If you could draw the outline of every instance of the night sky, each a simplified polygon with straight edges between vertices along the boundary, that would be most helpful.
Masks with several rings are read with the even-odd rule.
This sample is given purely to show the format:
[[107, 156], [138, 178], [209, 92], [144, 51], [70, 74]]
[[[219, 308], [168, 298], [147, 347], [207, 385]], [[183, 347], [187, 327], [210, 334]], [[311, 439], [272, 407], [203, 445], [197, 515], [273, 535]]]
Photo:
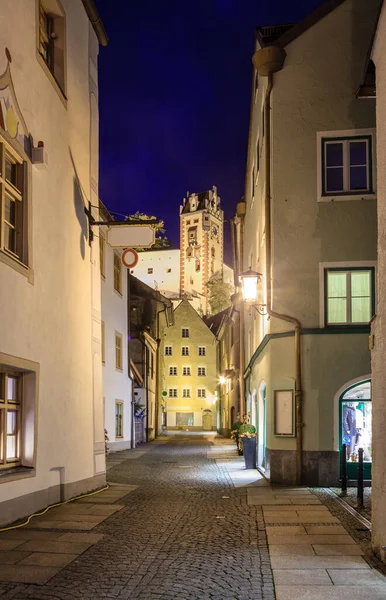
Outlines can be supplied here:
[[[166, 232], [174, 247], [179, 246], [179, 207], [187, 191], [200, 192], [217, 185], [227, 220], [234, 215], [235, 205], [244, 194], [244, 186], [252, 76], [252, 57], [255, 26], [296, 22], [322, 4], [323, 0], [184, 0], [95, 0], [109, 37], [109, 46], [100, 48], [99, 62], [100, 134], [100, 198], [110, 210], [131, 214], [139, 210], [156, 216], [165, 221]], [[231, 252], [227, 246], [225, 254], [229, 262]]]

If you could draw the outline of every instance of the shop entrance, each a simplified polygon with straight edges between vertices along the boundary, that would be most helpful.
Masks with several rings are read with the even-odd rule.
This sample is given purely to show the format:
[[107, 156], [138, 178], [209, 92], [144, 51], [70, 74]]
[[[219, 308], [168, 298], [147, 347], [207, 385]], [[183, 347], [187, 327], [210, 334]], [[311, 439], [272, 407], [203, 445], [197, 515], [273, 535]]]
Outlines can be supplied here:
[[372, 414], [371, 391], [371, 381], [367, 380], [351, 386], [341, 394], [339, 401], [339, 432], [340, 454], [342, 454], [342, 444], [346, 444], [347, 477], [354, 480], [357, 478], [358, 466], [358, 449], [363, 447], [364, 453], [364, 480], [371, 480], [372, 466]]

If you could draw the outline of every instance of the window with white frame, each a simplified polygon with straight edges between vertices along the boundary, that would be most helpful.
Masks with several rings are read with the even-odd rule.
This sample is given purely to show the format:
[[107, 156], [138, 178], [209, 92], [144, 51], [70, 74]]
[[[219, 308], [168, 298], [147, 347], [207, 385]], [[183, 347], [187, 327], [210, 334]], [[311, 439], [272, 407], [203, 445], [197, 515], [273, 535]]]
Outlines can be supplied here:
[[115, 407], [115, 437], [118, 438], [122, 438], [123, 436], [123, 402], [121, 401], [116, 401]]
[[191, 367], [189, 366], [184, 366], [183, 369], [183, 376], [190, 376], [191, 374]]
[[191, 396], [191, 392], [190, 388], [183, 388], [182, 393], [183, 391], [182, 396], [184, 398], [190, 398]]
[[206, 398], [206, 389], [204, 388], [198, 388], [197, 390], [197, 394], [198, 398]]
[[349, 196], [374, 194], [374, 180], [373, 171], [374, 159], [373, 155], [374, 147], [374, 142], [372, 133], [359, 134], [353, 135], [319, 135], [321, 147], [321, 197], [340, 196]]
[[198, 355], [201, 356], [206, 356], [206, 347], [204, 346], [199, 346], [198, 349]]
[[206, 376], [206, 367], [198, 367], [198, 376]]
[[7, 468], [20, 464], [21, 442], [21, 409], [22, 387], [22, 378], [20, 374], [16, 372], [8, 371], [0, 375], [0, 469]]
[[182, 356], [189, 356], [189, 347], [187, 346], [182, 346], [182, 352], [181, 350]]
[[182, 328], [182, 337], [185, 338], [189, 338], [189, 328]]
[[122, 270], [121, 257], [119, 253], [115, 251], [114, 254], [114, 260], [113, 264], [114, 274], [114, 289], [120, 294], [122, 294]]
[[176, 366], [173, 366], [169, 367], [169, 376], [177, 376], [177, 368]]
[[325, 289], [325, 325], [357, 325], [369, 323], [375, 311], [375, 277], [374, 268], [368, 267], [366, 268], [354, 268], [350, 269], [338, 268], [331, 268], [325, 269], [324, 275]]
[[177, 398], [177, 388], [169, 388], [168, 391], [168, 397], [171, 398]]
[[172, 346], [165, 346], [165, 356], [172, 356]]

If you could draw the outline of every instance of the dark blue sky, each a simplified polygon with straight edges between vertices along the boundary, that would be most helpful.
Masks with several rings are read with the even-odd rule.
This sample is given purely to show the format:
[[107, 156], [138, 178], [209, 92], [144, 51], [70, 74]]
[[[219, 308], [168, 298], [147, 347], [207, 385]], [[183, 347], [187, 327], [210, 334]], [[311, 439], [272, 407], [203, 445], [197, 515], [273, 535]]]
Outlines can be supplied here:
[[[245, 168], [248, 133], [254, 30], [255, 25], [295, 22], [322, 4], [322, 0], [165, 0], [95, 0], [109, 37], [109, 46], [100, 49], [99, 62], [100, 124], [100, 197], [110, 210], [128, 213], [140, 211], [152, 214], [165, 221], [168, 236], [177, 248], [179, 243], [179, 206], [187, 191], [202, 191], [216, 184], [221, 196], [226, 219], [233, 216], [236, 202], [244, 195]], [[227, 247], [225, 256], [231, 255]]]

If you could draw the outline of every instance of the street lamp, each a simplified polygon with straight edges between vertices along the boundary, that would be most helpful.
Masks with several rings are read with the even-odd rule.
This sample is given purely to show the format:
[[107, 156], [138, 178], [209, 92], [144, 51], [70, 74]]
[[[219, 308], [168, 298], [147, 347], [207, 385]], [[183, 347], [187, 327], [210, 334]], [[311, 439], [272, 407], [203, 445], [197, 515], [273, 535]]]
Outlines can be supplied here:
[[262, 274], [251, 269], [249, 269], [240, 275], [239, 278], [242, 285], [242, 292], [243, 300], [250, 306], [254, 308], [259, 314], [263, 315], [267, 315], [267, 309], [266, 305], [261, 303], [257, 303], [258, 293], [258, 284], [262, 279]]
[[226, 382], [226, 378], [224, 376], [220, 376], [219, 378], [220, 384], [224, 385]]

